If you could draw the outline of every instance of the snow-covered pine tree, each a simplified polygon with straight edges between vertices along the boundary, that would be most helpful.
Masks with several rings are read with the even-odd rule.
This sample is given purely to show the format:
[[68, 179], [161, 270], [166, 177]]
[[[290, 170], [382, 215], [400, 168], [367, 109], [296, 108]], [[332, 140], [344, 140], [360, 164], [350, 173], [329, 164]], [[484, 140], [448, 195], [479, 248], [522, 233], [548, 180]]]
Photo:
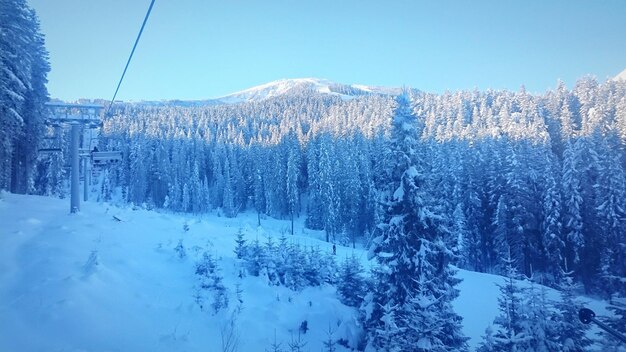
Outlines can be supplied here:
[[482, 340], [477, 349], [476, 348], [476, 352], [489, 352], [496, 351], [495, 347], [496, 345], [496, 341], [494, 335], [493, 327], [490, 324], [485, 330], [485, 335], [482, 336]]
[[363, 276], [364, 270], [360, 262], [359, 258], [353, 254], [346, 258], [341, 265], [339, 273], [339, 278], [337, 284], [337, 291], [343, 304], [350, 306], [357, 307], [362, 303], [365, 294], [366, 284], [365, 279]]
[[417, 121], [411, 110], [409, 98], [406, 92], [397, 98], [397, 106], [392, 121], [391, 152], [394, 158], [389, 182], [397, 186], [389, 202], [385, 223], [380, 225], [380, 233], [371, 249], [379, 265], [374, 281], [374, 291], [370, 301], [365, 303], [364, 325], [367, 331], [367, 350], [460, 351], [467, 349], [466, 339], [461, 332], [461, 318], [453, 311], [451, 302], [459, 293], [454, 287], [460, 281], [454, 278], [454, 270], [450, 267], [451, 251], [445, 246], [446, 236], [450, 236], [446, 227], [449, 221], [439, 211], [437, 203], [428, 192], [426, 179], [418, 159], [418, 138]]
[[464, 247], [460, 254], [466, 269], [483, 272], [487, 270], [483, 258], [483, 252], [481, 244], [484, 236], [485, 222], [486, 212], [483, 207], [483, 200], [486, 203], [485, 195], [486, 189], [480, 185], [485, 182], [484, 170], [478, 170], [483, 163], [481, 149], [474, 147], [466, 151], [460, 162], [464, 163], [463, 171], [463, 186], [461, 190], [464, 195], [461, 208], [465, 216], [465, 227], [467, 231], [464, 243]]
[[576, 300], [577, 292], [577, 286], [574, 282], [572, 272], [565, 272], [561, 275], [562, 279], [559, 286], [560, 292], [560, 300], [556, 301], [554, 306], [556, 317], [551, 320], [554, 325], [556, 338], [559, 344], [557, 350], [565, 352], [580, 352], [587, 351], [592, 342], [585, 336], [589, 326], [580, 322], [578, 315], [580, 305]]
[[509, 254], [505, 261], [506, 265], [506, 279], [504, 284], [498, 284], [500, 291], [500, 296], [498, 302], [500, 312], [493, 322], [495, 330], [493, 335], [486, 334], [486, 339], [479, 351], [484, 352], [507, 351], [525, 351], [531, 338], [528, 333], [527, 328], [527, 320], [524, 314], [523, 303], [524, 299], [522, 289], [517, 281], [520, 277]]
[[[130, 149], [130, 153], [128, 156], [130, 165], [128, 177], [129, 192], [128, 197], [129, 202], [139, 206], [145, 201], [145, 197], [147, 190], [147, 168], [144, 160], [146, 156], [144, 135], [140, 135], [135, 137]], [[183, 196], [184, 202], [183, 211], [187, 211], [189, 206], [189, 200], [184, 198], [188, 195], [188, 189]], [[185, 188], [187, 185], [185, 182]]]
[[48, 93], [45, 86], [50, 68], [43, 36], [40, 32], [39, 21], [34, 11], [27, 4], [26, 0], [0, 0], [0, 67], [0, 190], [6, 189], [16, 193], [33, 192], [33, 179], [39, 144], [43, 134], [45, 114], [43, 105], [48, 99]]
[[[601, 275], [601, 256], [607, 242], [601, 217], [597, 209], [600, 204], [599, 180], [602, 173], [601, 152], [603, 148], [600, 144], [600, 132], [596, 131], [592, 136], [579, 137], [575, 143], [575, 149], [578, 155], [578, 162], [577, 166], [580, 176], [580, 195], [582, 200], [580, 212], [582, 225], [581, 232], [584, 243], [580, 250], [580, 262], [574, 268], [587, 292], [600, 292], [601, 283], [598, 279]], [[583, 121], [583, 127], [586, 123], [588, 129], [593, 123]]]
[[546, 352], [560, 350], [556, 328], [553, 321], [550, 320], [552, 307], [546, 296], [546, 290], [545, 286], [539, 286], [531, 279], [530, 285], [525, 291], [524, 314], [527, 318], [523, 325], [529, 336], [527, 351]]
[[284, 284], [285, 282], [285, 275], [287, 268], [287, 263], [289, 255], [289, 244], [286, 235], [282, 234], [278, 241], [278, 245], [276, 247], [276, 256], [275, 261], [276, 271], [278, 282]]
[[319, 247], [315, 247], [311, 246], [308, 251], [303, 251], [304, 266], [304, 270], [303, 275], [305, 281], [308, 286], [318, 286], [323, 283], [322, 272], [322, 268], [324, 264], [324, 260], [322, 260], [322, 254], [320, 251]]
[[398, 308], [396, 305], [391, 306], [392, 301], [387, 301], [384, 306], [380, 307], [380, 323], [375, 327], [375, 331], [377, 342], [376, 341], [377, 346], [368, 345], [365, 351], [403, 352], [403, 344], [400, 339], [405, 328], [397, 324], [397, 312]]
[[468, 267], [468, 247], [474, 247], [469, 245], [474, 237], [472, 235], [467, 226], [467, 221], [462, 207], [462, 203], [458, 203], [452, 214], [452, 219], [451, 234], [455, 237], [453, 240], [455, 247], [451, 249], [457, 258], [456, 265], [460, 267]]
[[327, 340], [323, 341], [324, 348], [324, 352], [336, 352], [337, 350], [336, 343], [334, 339], [333, 338], [334, 330], [333, 332], [330, 322], [329, 325], [327, 333]]
[[299, 244], [292, 244], [288, 246], [288, 254], [286, 262], [285, 279], [284, 286], [297, 291], [305, 287], [306, 283], [305, 276], [305, 254], [302, 250]]
[[240, 228], [236, 234], [236, 247], [234, 251], [237, 259], [243, 259], [246, 257], [247, 251], [246, 239], [244, 238], [244, 234], [242, 229]]
[[179, 239], [178, 243], [177, 244], [174, 249], [174, 251], [179, 259], [184, 259], [186, 256], [186, 251], [185, 247], [183, 243], [183, 239]]
[[580, 156], [575, 143], [568, 141], [565, 144], [562, 172], [563, 212], [563, 226], [565, 259], [570, 267], [575, 268], [579, 265], [581, 251], [584, 246], [584, 238], [582, 234], [583, 223], [581, 213], [583, 200], [581, 195], [580, 172], [578, 168]]
[[511, 143], [507, 143], [505, 153], [505, 186], [498, 199], [496, 215], [494, 218], [495, 234], [494, 242], [496, 246], [496, 251], [500, 259], [499, 268], [500, 273], [506, 273], [506, 266], [510, 264], [506, 260], [509, 250], [517, 269], [525, 274], [530, 274], [530, 267], [532, 263], [531, 251], [533, 246], [534, 237], [538, 237], [535, 232], [538, 228], [533, 210], [535, 201], [532, 197], [532, 188], [526, 175], [528, 168], [525, 164], [525, 148], [518, 152]]
[[[50, 196], [63, 197], [64, 195], [63, 181], [67, 179], [67, 177], [63, 168], [64, 162], [63, 153], [53, 153], [52, 155], [38, 158], [36, 169], [36, 175], [33, 183], [36, 185], [36, 193], [43, 195]], [[108, 183], [107, 170], [105, 170], [105, 174], [102, 183], [102, 198], [106, 201], [111, 200], [105, 195], [109, 194], [110, 187], [105, 187], [106, 183]]]
[[233, 172], [233, 165], [232, 154], [228, 147], [226, 153], [227, 157], [224, 161], [223, 172], [224, 172], [223, 177], [224, 183], [223, 194], [223, 198], [222, 209], [226, 217], [235, 217], [238, 212], [238, 208], [236, 204], [236, 193], [235, 186], [236, 188]]
[[286, 179], [287, 206], [291, 222], [291, 235], [294, 235], [294, 218], [299, 216], [300, 200], [299, 182], [301, 166], [300, 150], [298, 142], [294, 132], [292, 130], [288, 135], [285, 139], [286, 139], [285, 143], [288, 149], [287, 152]]
[[308, 183], [308, 195], [307, 216], [305, 222], [307, 228], [318, 230], [323, 229], [323, 209], [321, 197], [321, 183], [319, 169], [319, 138], [314, 138], [308, 142], [306, 153], [306, 169], [308, 173], [307, 181]]
[[543, 277], [546, 278], [546, 283], [552, 285], [556, 284], [561, 281], [561, 268], [564, 261], [563, 254], [565, 245], [562, 236], [561, 210], [562, 208], [561, 195], [558, 181], [553, 168], [555, 161], [550, 158], [546, 162], [543, 176], [545, 184], [543, 194], [541, 233], [541, 252], [543, 271], [544, 269]]
[[338, 161], [334, 156], [336, 155], [333, 141], [330, 135], [324, 134], [320, 140], [319, 172], [320, 192], [320, 199], [323, 205], [322, 209], [324, 229], [326, 233], [326, 242], [336, 242], [336, 235], [339, 230], [340, 206], [340, 202], [338, 184], [337, 165]]
[[[613, 312], [614, 316], [607, 322], [609, 326], [622, 334], [626, 334], [626, 297], [614, 297], [608, 309]], [[602, 350], [609, 352], [624, 352], [624, 342], [620, 341], [610, 334], [603, 332], [603, 339]]]
[[306, 347], [307, 343], [306, 341], [302, 339], [300, 331], [299, 330], [297, 337], [298, 338], [295, 338], [292, 333], [291, 340], [288, 344], [290, 352], [305, 352], [304, 348]]
[[278, 342], [277, 340], [276, 333], [276, 329], [274, 332], [274, 337], [273, 341], [270, 345], [269, 349], [265, 349], [265, 352], [286, 352], [286, 350], [282, 348], [282, 343]]
[[199, 277], [200, 285], [201, 289], [213, 291], [213, 302], [210, 304], [216, 314], [220, 309], [228, 307], [229, 302], [228, 297], [227, 290], [223, 283], [223, 278], [220, 272], [220, 270], [214, 257], [208, 252], [204, 252], [201, 260], [196, 265], [196, 273]]
[[263, 167], [264, 160], [262, 157], [262, 149], [257, 144], [250, 146], [250, 157], [252, 165], [250, 179], [251, 177], [252, 189], [252, 193], [254, 208], [257, 213], [257, 226], [261, 226], [261, 214], [263, 214], [267, 211], [265, 207], [266, 203], [264, 191], [264, 180]]
[[265, 246], [265, 252], [266, 254], [264, 264], [264, 273], [267, 277], [268, 284], [273, 285], [280, 285], [280, 282], [277, 267], [277, 261], [279, 258], [279, 254], [278, 249], [274, 241], [272, 236], [268, 236]]
[[329, 253], [325, 253], [320, 255], [320, 259], [321, 257], [319, 271], [320, 269], [320, 276], [324, 283], [328, 284], [333, 285], [337, 284], [338, 276], [338, 268], [336, 260], [336, 256]]
[[601, 288], [608, 297], [615, 293], [626, 295], [626, 243], [626, 178], [623, 166], [623, 155], [614, 151], [619, 149], [616, 135], [611, 132], [611, 136], [606, 137], [601, 144], [603, 146], [602, 169], [596, 188], [598, 194], [596, 202], [596, 209], [599, 219], [598, 237], [604, 238], [599, 250], [601, 257], [600, 264]]
[[248, 257], [246, 258], [248, 273], [254, 276], [260, 276], [263, 269], [264, 270], [266, 259], [267, 254], [264, 247], [257, 238], [249, 244], [249, 250], [247, 251]]

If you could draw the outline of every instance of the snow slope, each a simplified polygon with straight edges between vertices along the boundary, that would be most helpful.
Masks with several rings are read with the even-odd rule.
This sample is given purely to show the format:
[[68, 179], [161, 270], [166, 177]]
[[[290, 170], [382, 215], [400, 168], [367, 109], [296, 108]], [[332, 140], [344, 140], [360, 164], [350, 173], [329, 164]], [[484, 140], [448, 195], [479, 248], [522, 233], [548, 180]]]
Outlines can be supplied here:
[[621, 80], [626, 81], [626, 69], [624, 69], [624, 70], [613, 78], [613, 80], [618, 81], [616, 80]]
[[225, 96], [216, 99], [224, 103], [234, 103], [260, 101], [280, 96], [291, 95], [296, 95], [306, 93], [316, 93], [320, 94], [335, 95], [347, 99], [357, 96], [376, 94], [398, 94], [400, 90], [380, 87], [372, 87], [361, 85], [349, 85], [336, 83], [325, 79], [311, 78], [300, 78], [298, 79], [286, 79], [274, 81]]
[[[211, 215], [202, 218], [117, 207], [87, 202], [82, 204], [82, 213], [68, 214], [69, 201], [44, 197], [4, 194], [0, 196], [0, 295], [0, 351], [221, 351], [221, 329], [227, 327], [237, 302], [235, 291], [238, 284], [242, 291], [243, 308], [234, 322], [240, 338], [238, 351], [263, 351], [270, 346], [275, 332], [284, 349], [304, 319], [311, 330], [304, 335], [309, 351], [320, 351], [330, 323], [334, 331], [334, 338], [356, 339], [355, 310], [340, 303], [333, 287], [309, 288], [297, 293], [283, 287], [269, 286], [258, 277], [239, 277], [239, 268], [233, 253], [235, 234], [241, 228], [249, 240], [288, 232], [289, 222], [267, 218], [256, 228], [256, 214], [243, 214], [233, 220]], [[464, 280], [460, 285], [461, 295], [454, 303], [455, 308], [464, 318], [464, 333], [471, 338], [470, 345], [474, 348], [497, 313], [498, 290], [494, 283], [503, 280], [498, 276], [462, 271], [458, 274]], [[200, 308], [194, 301], [194, 287], [197, 283], [194, 265], [205, 249], [217, 257], [229, 295], [230, 307], [216, 314]], [[296, 223], [296, 234], [289, 239], [330, 251], [330, 245], [322, 241], [323, 233], [304, 229], [302, 223]], [[188, 256], [180, 260], [173, 249], [182, 238]], [[353, 250], [338, 246], [338, 259], [349, 255]], [[600, 302], [593, 301], [591, 307], [601, 314], [606, 313]], [[361, 250], [354, 251], [365, 263], [366, 253]], [[337, 351], [347, 351], [339, 345]]]

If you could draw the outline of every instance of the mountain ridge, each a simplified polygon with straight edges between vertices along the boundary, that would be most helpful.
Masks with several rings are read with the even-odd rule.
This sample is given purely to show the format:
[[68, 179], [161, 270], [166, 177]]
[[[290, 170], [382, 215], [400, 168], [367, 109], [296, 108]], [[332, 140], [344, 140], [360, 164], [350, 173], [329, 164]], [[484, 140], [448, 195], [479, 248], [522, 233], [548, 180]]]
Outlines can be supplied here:
[[223, 105], [227, 105], [250, 102], [259, 102], [279, 97], [290, 96], [297, 96], [309, 94], [314, 94], [332, 96], [336, 96], [346, 100], [352, 99], [358, 97], [372, 95], [383, 95], [394, 96], [401, 93], [402, 88], [394, 87], [373, 86], [358, 84], [345, 84], [332, 81], [327, 79], [313, 78], [294, 78], [290, 79], [280, 79], [255, 86], [219, 97], [206, 99], [194, 100], [187, 100], [179, 99], [152, 101], [124, 102], [127, 103], [148, 106], [184, 106], [189, 107]]
[[216, 99], [226, 103], [253, 102], [265, 100], [280, 96], [298, 95], [309, 92], [327, 95], [334, 95], [346, 99], [360, 96], [376, 94], [385, 95], [396, 95], [400, 93], [400, 88], [391, 88], [352, 84], [348, 84], [338, 83], [327, 79], [311, 78], [297, 78], [293, 79], [281, 79], [256, 86], [218, 98]]

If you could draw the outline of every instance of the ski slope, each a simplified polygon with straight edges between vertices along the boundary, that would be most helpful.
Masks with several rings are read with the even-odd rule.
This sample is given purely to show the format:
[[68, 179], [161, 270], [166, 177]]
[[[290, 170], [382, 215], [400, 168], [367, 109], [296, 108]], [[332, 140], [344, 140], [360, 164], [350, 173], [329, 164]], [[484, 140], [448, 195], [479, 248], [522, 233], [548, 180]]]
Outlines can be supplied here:
[[[310, 351], [321, 351], [330, 325], [334, 331], [333, 338], [356, 341], [358, 331], [354, 309], [340, 303], [333, 286], [309, 288], [297, 293], [284, 287], [269, 286], [259, 277], [239, 277], [240, 267], [233, 253], [236, 232], [241, 228], [249, 241], [258, 238], [263, 241], [269, 235], [276, 237], [288, 232], [289, 222], [267, 218], [257, 229], [256, 214], [243, 214], [233, 219], [210, 215], [196, 217], [86, 202], [79, 214], [69, 214], [69, 201], [45, 197], [16, 195], [3, 193], [0, 200], [0, 345], [0, 351], [221, 351], [221, 333], [233, 325], [239, 338], [238, 351], [265, 351], [276, 338], [285, 349], [292, 336], [297, 336], [301, 322], [307, 319], [309, 330], [303, 337]], [[460, 285], [461, 295], [454, 303], [456, 311], [464, 318], [464, 333], [469, 336], [472, 349], [477, 346], [485, 329], [497, 314], [498, 288], [494, 285], [503, 277], [460, 270], [458, 275], [464, 280]], [[193, 299], [198, 280], [195, 274], [195, 264], [205, 249], [214, 254], [221, 269], [229, 297], [229, 307], [216, 314], [206, 309], [202, 310]], [[324, 233], [304, 229], [303, 223], [296, 223], [296, 234], [290, 240], [330, 251], [332, 246], [322, 241]], [[365, 251], [337, 246], [338, 261], [354, 251], [366, 263]], [[174, 249], [182, 238], [187, 256], [181, 260]], [[590, 305], [598, 314], [606, 313], [601, 302], [592, 301]], [[236, 315], [237, 287], [241, 289], [242, 309]], [[338, 345], [338, 352], [348, 350]]]

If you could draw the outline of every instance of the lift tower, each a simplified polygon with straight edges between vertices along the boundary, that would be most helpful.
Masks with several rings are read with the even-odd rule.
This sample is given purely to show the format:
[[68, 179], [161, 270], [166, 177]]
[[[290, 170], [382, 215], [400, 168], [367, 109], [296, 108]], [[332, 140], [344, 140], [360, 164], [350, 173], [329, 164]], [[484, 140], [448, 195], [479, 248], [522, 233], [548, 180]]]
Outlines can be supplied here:
[[47, 124], [53, 126], [57, 129], [61, 127], [71, 127], [70, 156], [71, 175], [70, 186], [71, 190], [70, 209], [71, 214], [80, 211], [80, 157], [84, 156], [84, 176], [85, 199], [86, 201], [88, 183], [87, 170], [87, 158], [90, 154], [80, 154], [81, 144], [80, 134], [85, 128], [94, 129], [99, 128], [102, 124], [100, 116], [103, 106], [99, 105], [79, 104], [51, 103], [47, 103], [46, 106], [49, 111]]

